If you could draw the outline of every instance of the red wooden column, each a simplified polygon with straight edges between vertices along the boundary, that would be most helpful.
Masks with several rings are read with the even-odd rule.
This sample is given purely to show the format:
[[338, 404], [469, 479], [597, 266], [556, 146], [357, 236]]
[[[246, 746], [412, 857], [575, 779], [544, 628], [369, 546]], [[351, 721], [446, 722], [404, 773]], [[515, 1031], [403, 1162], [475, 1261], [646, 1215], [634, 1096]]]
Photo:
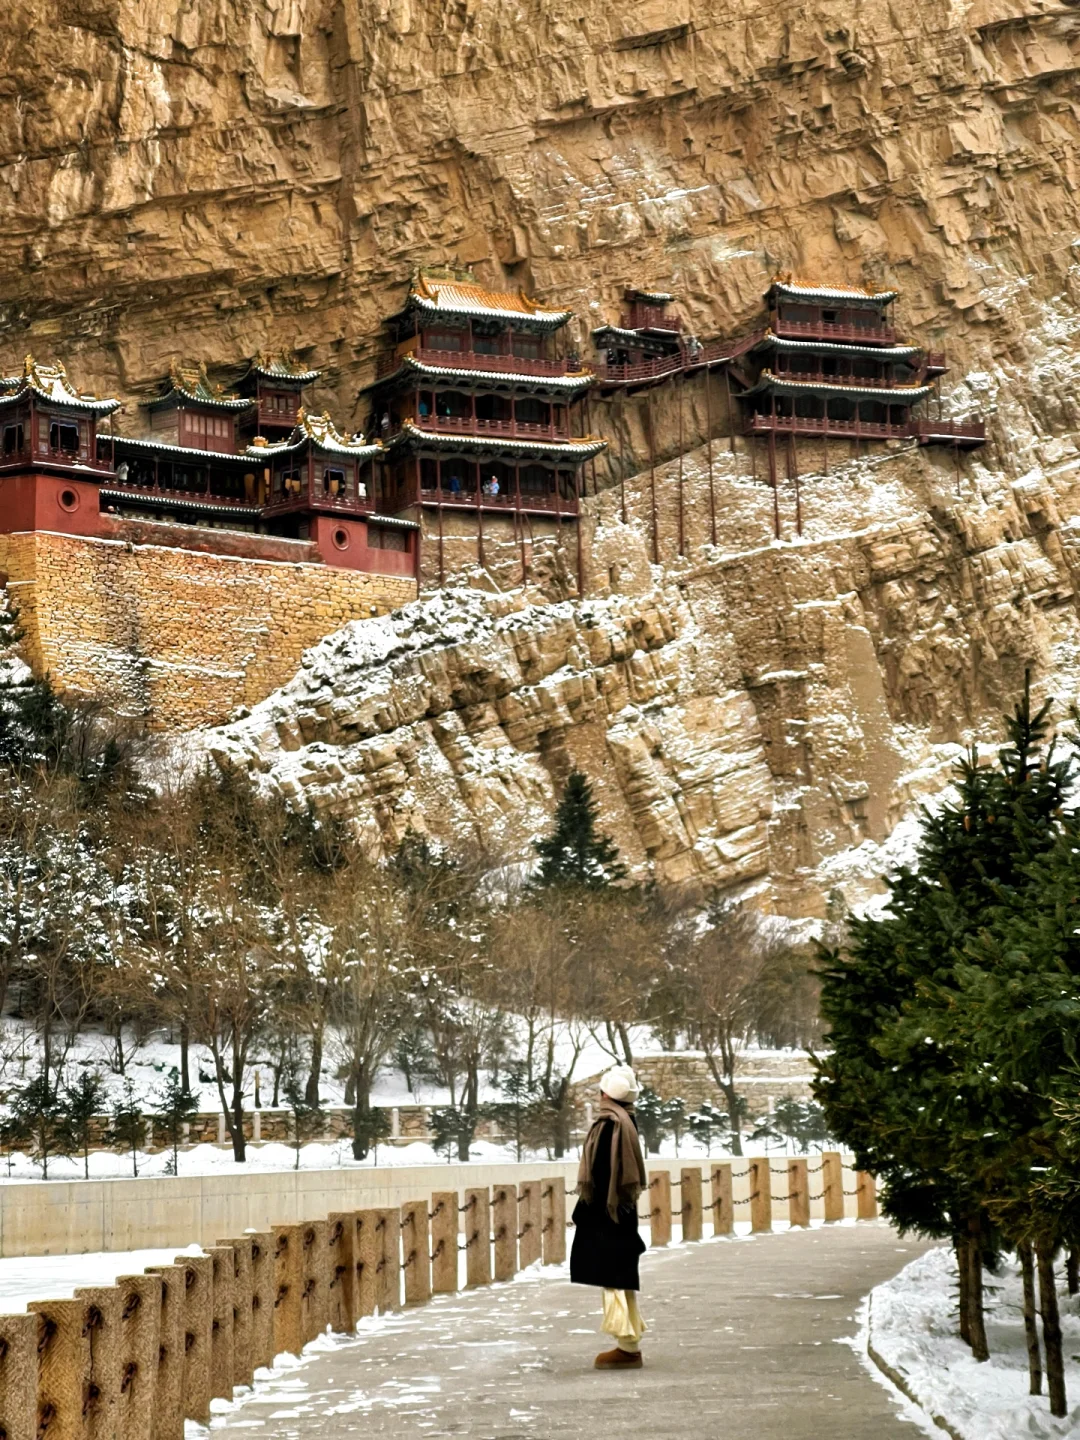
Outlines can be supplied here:
[[646, 412], [649, 443], [652, 538], [653, 563], [659, 563], [658, 522], [656, 490], [654, 432], [653, 423], [652, 392], [650, 388], [646, 393]]
[[522, 575], [522, 584], [526, 584], [527, 576], [527, 568], [524, 524], [522, 514], [520, 484], [520, 464], [516, 462], [514, 467], [515, 507], [515, 526], [518, 533], [521, 557]]
[[441, 463], [441, 458], [436, 457], [436, 462], [438, 538], [439, 574], [440, 587], [444, 586], [445, 582], [444, 551], [444, 532]]
[[685, 556], [685, 518], [684, 495], [684, 458], [683, 393], [684, 381], [681, 374], [677, 380], [678, 434], [679, 457], [678, 466], [678, 552], [680, 556]]
[[478, 562], [481, 568], [485, 568], [482, 502], [482, 494], [481, 465], [478, 458], [475, 466], [476, 486], [476, 505], [478, 525]]

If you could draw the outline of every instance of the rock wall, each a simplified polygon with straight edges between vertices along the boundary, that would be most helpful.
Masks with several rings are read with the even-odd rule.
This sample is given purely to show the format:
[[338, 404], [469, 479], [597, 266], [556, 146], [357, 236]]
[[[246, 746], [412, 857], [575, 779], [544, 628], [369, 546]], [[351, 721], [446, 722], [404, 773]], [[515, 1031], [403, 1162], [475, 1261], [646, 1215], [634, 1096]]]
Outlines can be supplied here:
[[[416, 592], [413, 580], [333, 568], [320, 563], [249, 559], [170, 547], [166, 543], [144, 544], [34, 532], [0, 536], [0, 574], [26, 633], [24, 653], [38, 671], [49, 673], [60, 688], [101, 696], [157, 728], [176, 729], [223, 722], [240, 706], [256, 703], [293, 674], [306, 648], [324, 634], [351, 619], [404, 603]], [[143, 526], [167, 532], [169, 526]]]
[[[203, 0], [26, 0], [0, 35], [0, 370], [27, 351], [61, 351], [82, 383], [120, 392], [131, 406], [179, 348], [226, 371], [259, 347], [293, 346], [326, 372], [314, 401], [359, 424], [382, 317], [398, 304], [415, 263], [470, 262], [489, 284], [519, 283], [577, 311], [580, 343], [595, 320], [614, 318], [625, 283], [673, 288], [699, 335], [736, 334], [754, 321], [773, 272], [897, 286], [900, 323], [917, 342], [947, 349], [946, 410], [988, 416], [990, 444], [967, 461], [903, 448], [829, 457], [800, 446], [801, 494], [785, 483], [777, 500], [784, 543], [773, 544], [773, 499], [741, 440], [707, 452], [674, 460], [680, 424], [675, 391], [657, 397], [658, 531], [654, 544], [642, 401], [593, 403], [593, 426], [612, 438], [585, 521], [583, 556], [590, 597], [572, 602], [574, 556], [557, 544], [523, 590], [511, 540], [494, 545], [482, 591], [455, 593], [320, 643], [299, 675], [250, 719], [209, 742], [226, 763], [248, 764], [293, 793], [352, 814], [376, 844], [389, 844], [410, 822], [447, 835], [478, 835], [516, 855], [547, 821], [560, 775], [577, 763], [597, 778], [607, 821], [630, 858], [678, 881], [750, 888], [796, 912], [820, 911], [830, 888], [880, 868], [879, 845], [914, 797], [938, 787], [957, 742], [987, 738], [1030, 664], [1041, 687], [1069, 700], [1076, 691], [1078, 264], [1076, 61], [1080, 12], [1050, 0], [931, 0], [923, 6], [856, 6], [852, 0], [786, 0], [764, 12], [748, 0], [621, 0], [617, 5], [518, 0]], [[687, 384], [682, 429], [689, 447], [725, 427], [718, 391]]]

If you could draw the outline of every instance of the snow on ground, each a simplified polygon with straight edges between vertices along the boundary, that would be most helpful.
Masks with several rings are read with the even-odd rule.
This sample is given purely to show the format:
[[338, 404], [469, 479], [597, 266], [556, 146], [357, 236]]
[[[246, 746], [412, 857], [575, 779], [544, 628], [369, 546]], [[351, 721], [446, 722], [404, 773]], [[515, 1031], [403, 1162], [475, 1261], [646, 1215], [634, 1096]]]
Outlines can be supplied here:
[[[1022, 1296], [1018, 1266], [1004, 1259], [998, 1277], [986, 1276], [987, 1330], [991, 1359], [982, 1365], [973, 1360], [969, 1347], [958, 1337], [956, 1317], [956, 1268], [952, 1250], [943, 1247], [930, 1250], [872, 1293], [863, 1309], [863, 1330], [855, 1343], [865, 1356], [868, 1342], [886, 1364], [899, 1373], [928, 1416], [940, 1416], [962, 1440], [1017, 1440], [1021, 1437], [1080, 1437], [1080, 1337], [1080, 1303], [1060, 1296], [1070, 1414], [1059, 1420], [1050, 1417], [1047, 1397], [1028, 1395], [1028, 1368], [1021, 1306]], [[868, 1369], [891, 1391], [894, 1387], [868, 1357]], [[941, 1437], [942, 1430], [927, 1419], [927, 1433]]]
[[0, 1259], [0, 1314], [22, 1313], [31, 1300], [70, 1299], [77, 1288], [111, 1285], [121, 1275], [139, 1274], [148, 1267], [171, 1264], [177, 1255], [202, 1255], [201, 1245], [193, 1244], [185, 1248], [149, 1249], [121, 1252], [101, 1252], [76, 1255], [58, 1255]]

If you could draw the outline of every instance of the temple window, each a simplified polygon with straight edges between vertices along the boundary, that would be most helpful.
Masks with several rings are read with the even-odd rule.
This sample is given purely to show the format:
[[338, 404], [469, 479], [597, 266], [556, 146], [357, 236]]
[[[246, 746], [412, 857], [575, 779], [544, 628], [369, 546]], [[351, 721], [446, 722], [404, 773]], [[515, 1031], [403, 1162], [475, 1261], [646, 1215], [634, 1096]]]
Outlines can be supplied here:
[[282, 472], [281, 479], [282, 494], [299, 496], [302, 489], [302, 481], [300, 469], [291, 469]]
[[512, 336], [512, 354], [524, 358], [540, 358], [542, 343], [540, 336], [518, 333]]
[[433, 490], [437, 489], [438, 471], [437, 462], [433, 459], [423, 458], [420, 462], [420, 480], [421, 488], [425, 490]]
[[21, 423], [5, 425], [3, 432], [3, 454], [9, 455], [21, 452], [23, 448], [23, 427]]
[[326, 467], [323, 472], [323, 492], [332, 496], [344, 496], [346, 488], [345, 470], [338, 468]]
[[66, 423], [54, 420], [50, 424], [50, 450], [74, 455], [78, 453], [79, 447], [79, 432], [77, 423]]

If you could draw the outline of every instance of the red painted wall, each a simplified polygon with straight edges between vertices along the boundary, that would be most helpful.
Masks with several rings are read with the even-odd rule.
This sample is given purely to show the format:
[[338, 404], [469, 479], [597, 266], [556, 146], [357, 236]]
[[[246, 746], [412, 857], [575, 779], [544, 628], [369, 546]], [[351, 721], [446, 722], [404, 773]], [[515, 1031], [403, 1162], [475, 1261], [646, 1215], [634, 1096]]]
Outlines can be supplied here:
[[[415, 555], [411, 551], [391, 551], [370, 547], [367, 542], [367, 522], [363, 520], [322, 515], [314, 515], [312, 520], [311, 532], [324, 562], [329, 565], [358, 570], [376, 574], [411, 576], [415, 574]], [[409, 532], [411, 547], [417, 544], [417, 532]]]
[[0, 532], [11, 533], [18, 531], [48, 530], [65, 534], [102, 537], [112, 534], [111, 522], [99, 512], [98, 483], [39, 472], [0, 476]]

